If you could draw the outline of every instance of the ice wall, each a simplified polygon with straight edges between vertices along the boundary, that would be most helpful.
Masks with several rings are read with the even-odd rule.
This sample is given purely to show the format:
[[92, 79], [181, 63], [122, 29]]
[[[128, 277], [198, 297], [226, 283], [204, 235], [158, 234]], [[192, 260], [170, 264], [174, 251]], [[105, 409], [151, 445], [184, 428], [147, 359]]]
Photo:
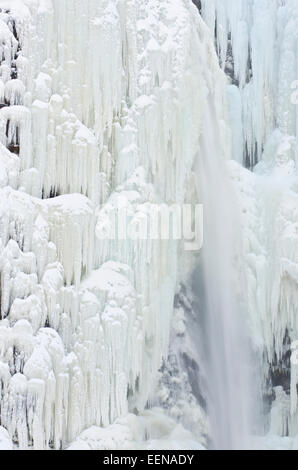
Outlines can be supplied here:
[[142, 411], [157, 380], [157, 372], [167, 354], [174, 297], [179, 276], [178, 259], [183, 266], [183, 253], [178, 242], [141, 240], [123, 244], [96, 237], [105, 229], [111, 207], [127, 207], [135, 224], [143, 217], [147, 202], [185, 202], [193, 184], [192, 166], [197, 150], [206, 108], [212, 105], [222, 147], [228, 155], [229, 147], [225, 110], [225, 78], [219, 67], [209, 31], [190, 0], [66, 0], [0, 0], [1, 63], [0, 68], [0, 255], [1, 301], [0, 342], [1, 424], [20, 448], [63, 448], [91, 425], [106, 426], [133, 410]]
[[[297, 1], [291, 0], [202, 0], [202, 15], [208, 25], [215, 35], [215, 39], [222, 67], [230, 77], [231, 85], [228, 93], [231, 109], [235, 119], [232, 125], [234, 132], [234, 144], [238, 150], [234, 152], [234, 159], [243, 161], [249, 168], [253, 167], [262, 157], [267, 138], [277, 126], [285, 133], [291, 135], [296, 134], [296, 108], [290, 105], [291, 96], [293, 92], [292, 84], [297, 78]], [[239, 121], [236, 116], [242, 114], [242, 125], [239, 129]], [[241, 145], [241, 134], [245, 145]]]
[[275, 401], [272, 408], [270, 430], [277, 435], [297, 434], [297, 365], [291, 363], [291, 343], [298, 339], [297, 322], [297, 210], [298, 206], [297, 191], [297, 66], [298, 50], [297, 45], [298, 5], [296, 0], [202, 0], [202, 15], [213, 32], [222, 67], [230, 78], [228, 96], [233, 136], [234, 161], [243, 162], [252, 172], [246, 170], [234, 162], [230, 164], [230, 173], [235, 185], [242, 210], [244, 237], [245, 274], [247, 279], [249, 316], [254, 340], [264, 357], [263, 366], [264, 378], [276, 388], [273, 394]]

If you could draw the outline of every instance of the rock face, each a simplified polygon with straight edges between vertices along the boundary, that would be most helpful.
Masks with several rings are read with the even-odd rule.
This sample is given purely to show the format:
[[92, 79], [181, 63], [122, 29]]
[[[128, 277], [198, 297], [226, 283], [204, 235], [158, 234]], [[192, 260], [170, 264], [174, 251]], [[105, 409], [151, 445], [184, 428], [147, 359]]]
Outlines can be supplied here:
[[195, 4], [201, 14], [202, 6], [201, 0], [193, 0], [194, 5]]

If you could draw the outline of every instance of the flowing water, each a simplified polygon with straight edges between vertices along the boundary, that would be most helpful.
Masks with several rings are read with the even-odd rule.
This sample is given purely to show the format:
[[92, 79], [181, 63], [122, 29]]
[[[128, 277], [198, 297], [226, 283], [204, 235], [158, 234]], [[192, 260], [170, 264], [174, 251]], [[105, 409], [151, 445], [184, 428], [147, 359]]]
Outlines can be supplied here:
[[[202, 135], [200, 153], [196, 169], [199, 196], [204, 206], [204, 243], [200, 264], [201, 279], [197, 283], [197, 295], [201, 299], [200, 318], [202, 336], [200, 341], [205, 367], [205, 390], [211, 429], [212, 449], [241, 449], [249, 447], [249, 439], [253, 410], [251, 403], [252, 393], [252, 381], [249, 375], [251, 368], [251, 356], [246, 336], [247, 328], [245, 320], [245, 286], [241, 279], [241, 263], [240, 228], [237, 209], [224, 164], [221, 159], [217, 136], [219, 131], [216, 127], [211, 112], [207, 112], [205, 119], [205, 129]], [[243, 291], [239, 292], [239, 285], [243, 285]], [[212, 108], [210, 103], [208, 110]]]

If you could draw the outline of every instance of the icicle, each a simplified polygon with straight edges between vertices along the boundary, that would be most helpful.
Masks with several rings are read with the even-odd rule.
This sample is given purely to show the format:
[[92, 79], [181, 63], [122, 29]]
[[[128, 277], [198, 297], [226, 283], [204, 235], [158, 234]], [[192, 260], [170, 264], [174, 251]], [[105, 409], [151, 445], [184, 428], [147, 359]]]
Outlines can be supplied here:
[[4, 95], [6, 102], [8, 102], [10, 106], [18, 105], [22, 105], [25, 92], [25, 87], [21, 80], [15, 79], [7, 82], [6, 82], [5, 86]]

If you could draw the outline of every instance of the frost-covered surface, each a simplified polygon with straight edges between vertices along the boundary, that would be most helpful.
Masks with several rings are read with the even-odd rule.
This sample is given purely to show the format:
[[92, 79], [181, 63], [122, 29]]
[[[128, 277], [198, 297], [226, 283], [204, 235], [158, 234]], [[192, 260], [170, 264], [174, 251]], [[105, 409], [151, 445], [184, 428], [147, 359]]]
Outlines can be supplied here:
[[[112, 240], [100, 240], [94, 235], [104, 229], [109, 210], [118, 204], [128, 207], [137, 220], [147, 202], [182, 202], [189, 199], [193, 186], [192, 164], [196, 155], [206, 107], [211, 106], [215, 111], [214, 118], [223, 143], [227, 135], [225, 108], [225, 78], [220, 69], [209, 32], [190, 0], [102, 0], [0, 0], [0, 33], [2, 57], [0, 68], [0, 260], [1, 294], [0, 350], [1, 424], [10, 433], [1, 432], [1, 444], [35, 449], [64, 448], [90, 426], [107, 426], [130, 411], [142, 412], [159, 379], [158, 369], [167, 356], [174, 299], [179, 277], [178, 261], [189, 271], [188, 262], [176, 242], [139, 241], [121, 246]], [[168, 446], [199, 446], [187, 431], [173, 429], [173, 421], [169, 420], [164, 431], [152, 435], [152, 440], [143, 446], [159, 446], [153, 439], [164, 439]], [[100, 437], [103, 431], [96, 427], [94, 434]], [[228, 145], [222, 146], [228, 154]]]

